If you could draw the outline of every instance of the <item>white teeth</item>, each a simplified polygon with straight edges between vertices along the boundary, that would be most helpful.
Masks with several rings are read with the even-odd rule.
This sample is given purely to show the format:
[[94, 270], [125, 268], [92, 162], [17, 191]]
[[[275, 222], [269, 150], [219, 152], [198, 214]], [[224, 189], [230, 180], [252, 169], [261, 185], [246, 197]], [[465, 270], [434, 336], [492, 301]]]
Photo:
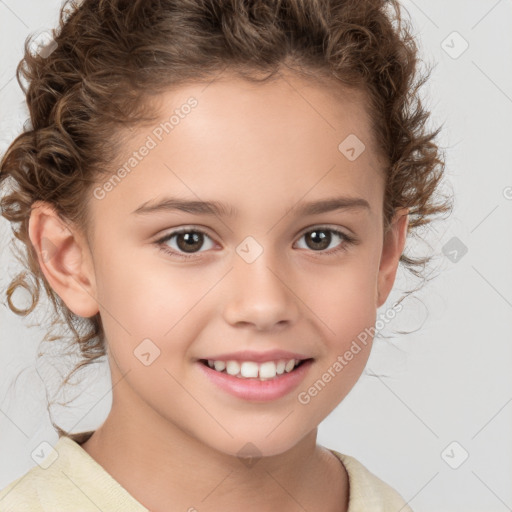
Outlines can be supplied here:
[[289, 373], [299, 364], [300, 360], [292, 359], [287, 361], [283, 360], [273, 361], [269, 361], [262, 363], [258, 363], [251, 361], [245, 361], [241, 362], [233, 360], [226, 361], [218, 360], [208, 360], [207, 362], [209, 367], [221, 372], [240, 378], [258, 378], [262, 380], [272, 379], [285, 373]]
[[276, 366], [276, 373], [279, 375], [283, 374], [285, 370], [286, 362], [282, 360], [279, 360]]
[[214, 367], [216, 371], [223, 371], [226, 367], [226, 363], [223, 361], [214, 361]]
[[287, 362], [285, 366], [285, 371], [288, 373], [292, 371], [295, 365], [295, 360], [291, 360]]
[[277, 372], [276, 371], [276, 364], [273, 361], [262, 363], [259, 369], [259, 374], [260, 378], [270, 379], [275, 377]]
[[230, 360], [232, 361], [227, 361], [226, 366], [226, 371], [229, 375], [236, 376], [240, 371], [240, 366], [238, 362], [236, 361]]
[[249, 378], [254, 378], [258, 377], [258, 364], [254, 362], [244, 362], [241, 364], [241, 368], [240, 372], [242, 376], [242, 377]]

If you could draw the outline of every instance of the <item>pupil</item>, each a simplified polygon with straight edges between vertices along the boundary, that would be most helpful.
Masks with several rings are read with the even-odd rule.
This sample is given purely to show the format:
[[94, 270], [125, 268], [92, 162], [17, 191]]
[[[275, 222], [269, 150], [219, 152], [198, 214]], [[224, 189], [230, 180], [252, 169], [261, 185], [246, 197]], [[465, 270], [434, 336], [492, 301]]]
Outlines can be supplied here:
[[[330, 240], [330, 235], [325, 235], [326, 231], [324, 230], [316, 230], [311, 232], [311, 238], [313, 239], [317, 239], [313, 241], [316, 244], [320, 243], [321, 245], [320, 249], [324, 249], [329, 246]], [[318, 234], [321, 233], [321, 235]]]
[[[177, 242], [180, 249], [186, 251], [190, 249], [199, 248], [201, 244], [201, 234], [196, 232], [188, 232], [186, 233], [182, 233], [177, 236]], [[181, 240], [185, 240], [185, 243], [183, 244], [180, 243]], [[194, 247], [194, 245], [198, 245], [198, 247]]]

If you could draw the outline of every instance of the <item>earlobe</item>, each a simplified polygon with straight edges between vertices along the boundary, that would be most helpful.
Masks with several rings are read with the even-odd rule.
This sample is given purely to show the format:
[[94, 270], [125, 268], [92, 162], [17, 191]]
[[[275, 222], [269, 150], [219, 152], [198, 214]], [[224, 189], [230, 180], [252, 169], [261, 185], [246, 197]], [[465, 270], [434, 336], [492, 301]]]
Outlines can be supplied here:
[[86, 242], [81, 235], [61, 219], [53, 207], [48, 203], [36, 201], [32, 206], [28, 229], [30, 240], [36, 251], [40, 268], [52, 288], [72, 312], [81, 317], [90, 317], [98, 313], [98, 304], [95, 298], [96, 294], [93, 268]]
[[396, 211], [395, 216], [384, 238], [378, 276], [377, 301], [376, 306], [378, 308], [384, 304], [387, 299], [395, 281], [396, 274], [398, 267], [401, 254], [402, 255], [406, 242], [409, 219], [408, 216], [409, 208], [403, 208]]

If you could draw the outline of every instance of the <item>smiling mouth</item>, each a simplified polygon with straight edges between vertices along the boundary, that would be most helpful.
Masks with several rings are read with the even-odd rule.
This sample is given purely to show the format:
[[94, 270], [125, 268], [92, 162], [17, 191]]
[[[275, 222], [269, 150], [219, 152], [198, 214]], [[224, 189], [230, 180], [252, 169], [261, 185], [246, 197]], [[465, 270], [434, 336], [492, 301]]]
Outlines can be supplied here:
[[204, 365], [217, 372], [225, 374], [242, 379], [265, 380], [269, 380], [276, 379], [283, 375], [291, 373], [307, 361], [311, 361], [312, 358], [300, 360], [296, 359], [269, 361], [261, 363], [250, 361], [237, 361], [233, 360], [223, 361], [200, 359], [199, 361]]

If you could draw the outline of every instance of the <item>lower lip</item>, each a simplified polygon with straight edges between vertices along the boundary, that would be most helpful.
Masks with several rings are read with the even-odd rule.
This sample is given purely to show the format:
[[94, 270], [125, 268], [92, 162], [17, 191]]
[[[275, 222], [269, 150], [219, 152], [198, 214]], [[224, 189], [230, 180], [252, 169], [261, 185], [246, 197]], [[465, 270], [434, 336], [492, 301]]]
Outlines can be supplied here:
[[221, 389], [241, 399], [255, 401], [267, 401], [279, 399], [292, 391], [302, 382], [305, 376], [314, 361], [310, 359], [306, 361], [290, 373], [285, 373], [272, 379], [262, 381], [258, 379], [250, 378], [241, 378], [217, 371], [202, 363], [197, 361], [199, 368], [211, 382]]

